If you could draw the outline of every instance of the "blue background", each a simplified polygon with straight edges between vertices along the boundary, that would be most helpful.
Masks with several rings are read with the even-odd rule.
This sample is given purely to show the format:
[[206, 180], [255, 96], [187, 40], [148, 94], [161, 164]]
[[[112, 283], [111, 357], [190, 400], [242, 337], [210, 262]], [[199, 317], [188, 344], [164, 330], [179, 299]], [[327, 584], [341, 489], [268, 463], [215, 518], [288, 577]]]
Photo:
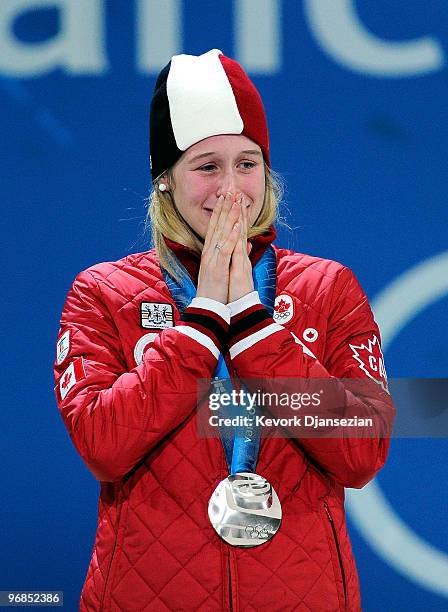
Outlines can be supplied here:
[[[2, 476], [0, 589], [64, 590], [66, 609], [76, 610], [92, 549], [96, 524], [98, 484], [75, 452], [58, 413], [53, 392], [52, 370], [59, 319], [65, 296], [76, 273], [92, 264], [149, 248], [143, 227], [149, 184], [147, 140], [148, 106], [156, 71], [143, 71], [136, 60], [138, 1], [112, 0], [98, 3], [105, 10], [102, 45], [109, 66], [100, 74], [76, 74], [59, 61], [25, 75], [0, 58], [0, 132], [3, 264], [3, 397], [0, 423], [2, 434]], [[352, 268], [372, 301], [394, 280], [420, 262], [447, 251], [447, 118], [448, 6], [443, 1], [368, 0], [348, 2], [317, 0], [331, 13], [349, 4], [365, 29], [385, 44], [430, 37], [440, 48], [439, 66], [409, 74], [375, 74], [345, 65], [324, 48], [307, 15], [312, 2], [260, 0], [258, 14], [271, 4], [279, 21], [269, 34], [278, 52], [272, 68], [245, 64], [264, 100], [269, 120], [273, 166], [287, 181], [285, 214], [294, 231], [281, 231], [276, 244], [339, 261]], [[422, 538], [448, 556], [446, 520], [448, 445], [446, 440], [393, 440], [388, 464], [376, 479], [396, 513]], [[377, 555], [351, 520], [350, 531], [361, 580], [364, 610], [447, 610], [448, 599], [400, 572], [391, 563]], [[385, 357], [389, 376], [447, 376], [447, 295], [414, 317], [388, 346]], [[226, 55], [244, 59], [236, 34], [243, 2], [170, 1], [181, 13], [177, 24], [178, 52], [198, 54], [218, 46]], [[55, 7], [27, 10], [27, 1], [0, 2], [0, 21], [5, 22], [5, 4], [19, 4], [9, 34], [19, 47], [37, 51], [61, 31], [61, 14]], [[166, 32], [154, 21], [147, 31], [157, 44], [166, 44]], [[0, 40], [8, 35], [0, 26]]]

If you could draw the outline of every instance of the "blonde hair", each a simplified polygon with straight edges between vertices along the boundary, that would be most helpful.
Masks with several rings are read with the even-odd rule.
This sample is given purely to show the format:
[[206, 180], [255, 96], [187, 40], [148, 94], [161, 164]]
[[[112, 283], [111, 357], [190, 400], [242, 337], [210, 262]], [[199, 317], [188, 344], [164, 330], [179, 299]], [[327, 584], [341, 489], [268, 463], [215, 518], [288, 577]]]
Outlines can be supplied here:
[[[179, 281], [182, 277], [182, 273], [171, 251], [165, 242], [164, 237], [188, 247], [198, 254], [202, 253], [202, 243], [187, 224], [178, 211], [170, 191], [159, 191], [158, 186], [161, 176], [154, 181], [152, 190], [148, 199], [148, 208], [145, 225], [146, 230], [150, 232], [155, 249], [161, 265], [172, 276]], [[283, 181], [279, 175], [265, 164], [265, 195], [263, 205], [259, 215], [254, 224], [248, 231], [249, 238], [266, 232], [272, 224], [282, 222], [279, 215], [279, 207], [284, 191]], [[170, 189], [175, 188], [173, 173], [171, 169], [163, 173], [163, 182], [168, 184]]]

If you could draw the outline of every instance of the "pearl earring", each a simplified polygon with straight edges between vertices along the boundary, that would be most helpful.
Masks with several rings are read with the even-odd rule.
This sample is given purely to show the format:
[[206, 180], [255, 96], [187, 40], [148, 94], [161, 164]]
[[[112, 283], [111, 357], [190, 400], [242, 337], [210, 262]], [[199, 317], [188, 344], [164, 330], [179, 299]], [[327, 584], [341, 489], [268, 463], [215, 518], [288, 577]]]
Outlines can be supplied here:
[[164, 192], [167, 190], [167, 185], [163, 183], [159, 183], [158, 187], [159, 191]]

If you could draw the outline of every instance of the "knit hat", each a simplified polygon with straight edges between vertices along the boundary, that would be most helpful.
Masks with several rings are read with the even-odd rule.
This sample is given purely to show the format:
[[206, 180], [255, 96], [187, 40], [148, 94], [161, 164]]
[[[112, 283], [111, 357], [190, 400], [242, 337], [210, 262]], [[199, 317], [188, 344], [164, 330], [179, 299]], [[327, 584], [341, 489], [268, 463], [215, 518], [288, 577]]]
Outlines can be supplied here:
[[150, 158], [152, 179], [154, 180], [173, 165], [190, 146], [208, 137], [224, 134], [243, 134], [260, 146], [265, 162], [270, 166], [268, 127], [262, 101], [256, 88], [243, 69], [236, 61], [224, 56], [220, 50], [214, 49], [200, 56], [184, 55], [173, 56], [170, 62], [162, 70], [157, 79], [150, 108]]

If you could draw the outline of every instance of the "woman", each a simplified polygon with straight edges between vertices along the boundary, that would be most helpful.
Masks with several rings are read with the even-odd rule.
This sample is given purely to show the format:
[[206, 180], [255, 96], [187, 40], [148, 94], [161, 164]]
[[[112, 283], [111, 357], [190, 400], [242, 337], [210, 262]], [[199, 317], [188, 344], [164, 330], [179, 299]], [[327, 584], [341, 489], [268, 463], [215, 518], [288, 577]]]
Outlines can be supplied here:
[[[196, 425], [197, 381], [208, 377], [279, 378], [311, 379], [374, 378], [379, 393], [361, 398], [338, 383], [345, 410], [363, 407], [392, 420], [393, 412], [386, 385], [377, 327], [365, 296], [351, 271], [338, 263], [274, 247], [278, 192], [270, 167], [267, 123], [259, 94], [241, 67], [215, 49], [201, 56], [176, 55], [158, 76], [150, 110], [152, 191], [150, 213], [155, 249], [113, 262], [98, 264], [78, 275], [68, 295], [61, 320], [55, 371], [59, 409], [78, 452], [101, 484], [96, 541], [81, 598], [81, 610], [360, 610], [358, 578], [345, 525], [344, 487], [363, 487], [384, 464], [389, 440], [379, 434], [366, 438], [254, 438], [251, 456], [234, 468], [236, 440], [199, 437]], [[257, 472], [274, 487], [266, 512], [276, 509], [271, 531], [258, 534], [257, 546], [239, 546], [212, 518], [221, 484], [238, 472]]]

